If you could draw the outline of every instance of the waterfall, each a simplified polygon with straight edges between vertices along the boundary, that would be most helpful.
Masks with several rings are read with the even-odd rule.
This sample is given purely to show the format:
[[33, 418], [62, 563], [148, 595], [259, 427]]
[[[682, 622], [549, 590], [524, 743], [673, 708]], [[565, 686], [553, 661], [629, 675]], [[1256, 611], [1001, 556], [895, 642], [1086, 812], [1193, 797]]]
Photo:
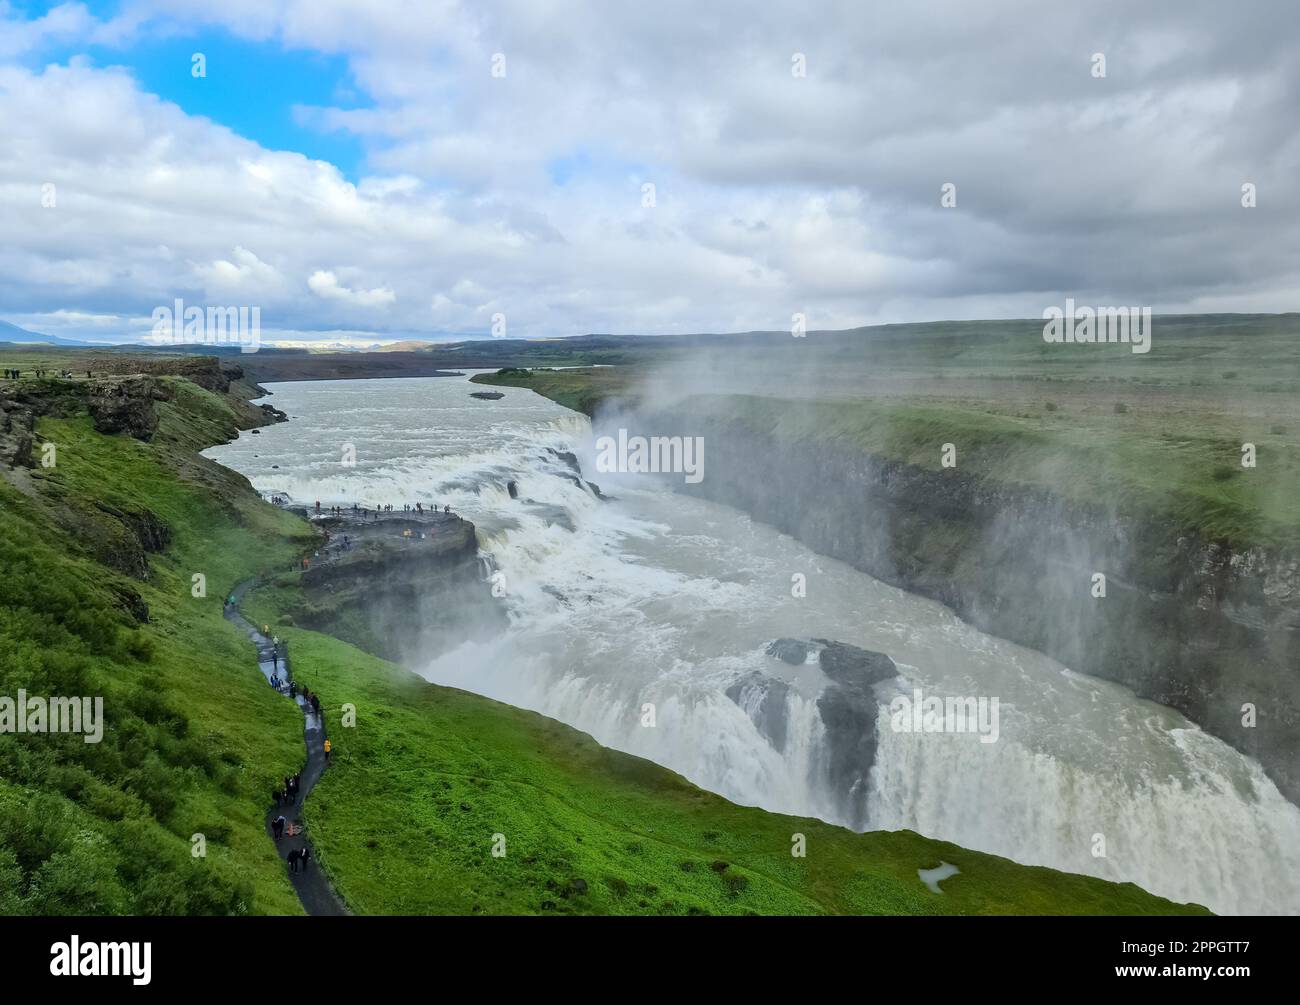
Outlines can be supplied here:
[[[998, 742], [982, 744], [972, 735], [895, 733], [882, 711], [869, 778], [868, 827], [906, 829], [1020, 861], [1135, 883], [1171, 899], [1196, 901], [1222, 913], [1300, 913], [1300, 809], [1285, 800], [1255, 762], [1203, 732], [1174, 711], [1139, 699], [1120, 685], [1080, 676], [1043, 655], [980, 633], [937, 604], [882, 584], [730, 509], [637, 478], [596, 475], [588, 452], [590, 431], [584, 419], [526, 391], [509, 389], [499, 402], [469, 402], [463, 379], [278, 384], [275, 400], [299, 418], [207, 453], [250, 477], [258, 489], [329, 502], [447, 503], [477, 524], [485, 574], [501, 585], [511, 627], [488, 642], [466, 643], [412, 668], [424, 677], [552, 716], [612, 747], [649, 758], [736, 802], [847, 825], [853, 819], [844, 794], [828, 785], [828, 738], [817, 703], [827, 681], [815, 663], [791, 668], [764, 652], [774, 636], [830, 638], [888, 654], [899, 664], [899, 679], [878, 689], [882, 709], [893, 692], [999, 697], [1003, 714]], [[780, 682], [779, 730], [757, 691], [737, 684], [762, 678]], [[612, 502], [596, 498], [553, 451], [573, 451]], [[339, 443], [356, 445], [355, 467], [337, 464]], [[807, 596], [791, 596], [791, 573], [807, 576]]]

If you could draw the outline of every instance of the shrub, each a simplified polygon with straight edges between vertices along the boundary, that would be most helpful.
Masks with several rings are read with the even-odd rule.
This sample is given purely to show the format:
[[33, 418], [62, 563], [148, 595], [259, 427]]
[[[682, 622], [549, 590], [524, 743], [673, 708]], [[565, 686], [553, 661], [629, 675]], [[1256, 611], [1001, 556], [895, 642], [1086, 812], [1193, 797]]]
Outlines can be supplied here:
[[626, 880], [616, 876], [609, 876], [605, 878], [605, 882], [615, 897], [625, 897], [630, 891], [630, 887]]
[[738, 897], [747, 887], [749, 882], [747, 877], [743, 873], [729, 872], [722, 876], [722, 880], [724, 887], [732, 897]]

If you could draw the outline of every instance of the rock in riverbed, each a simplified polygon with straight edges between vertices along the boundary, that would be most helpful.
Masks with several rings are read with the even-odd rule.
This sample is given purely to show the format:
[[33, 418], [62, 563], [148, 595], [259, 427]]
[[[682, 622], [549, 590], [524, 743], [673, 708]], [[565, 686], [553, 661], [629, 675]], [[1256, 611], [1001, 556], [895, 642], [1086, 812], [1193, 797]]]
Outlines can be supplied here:
[[[834, 795], [849, 825], [860, 830], [867, 826], [867, 799], [870, 773], [876, 752], [879, 703], [874, 686], [897, 676], [898, 670], [892, 659], [885, 654], [826, 639], [803, 640], [780, 637], [766, 647], [766, 654], [792, 667], [805, 667], [809, 654], [816, 652], [818, 665], [827, 682], [816, 700], [825, 735], [827, 756], [824, 762], [825, 784]], [[759, 671], [752, 671], [728, 686], [726, 693], [746, 714], [777, 751], [784, 752], [789, 730], [789, 674], [816, 673], [810, 669], [803, 671], [772, 671], [785, 675], [786, 681]]]
[[807, 660], [807, 656], [814, 646], [798, 640], [786, 638], [780, 638], [775, 640], [767, 646], [766, 653], [792, 665], [803, 665]]

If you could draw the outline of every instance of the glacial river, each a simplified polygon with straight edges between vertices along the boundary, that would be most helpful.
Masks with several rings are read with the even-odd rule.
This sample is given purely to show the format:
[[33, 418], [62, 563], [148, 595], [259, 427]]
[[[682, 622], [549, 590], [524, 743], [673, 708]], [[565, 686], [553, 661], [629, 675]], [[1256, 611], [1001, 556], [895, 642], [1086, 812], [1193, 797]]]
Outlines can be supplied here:
[[[825, 637], [890, 654], [902, 675], [879, 694], [883, 705], [895, 693], [998, 697], [998, 742], [980, 743], [978, 735], [895, 732], [883, 707], [868, 795], [868, 827], [911, 830], [1029, 863], [1135, 883], [1177, 901], [1197, 901], [1220, 913], [1300, 913], [1300, 810], [1282, 797], [1257, 764], [1172, 711], [1107, 682], [1074, 673], [1044, 655], [981, 633], [934, 602], [897, 590], [722, 506], [683, 495], [645, 477], [597, 475], [588, 421], [528, 390], [504, 388], [501, 401], [472, 400], [466, 377], [273, 383], [271, 401], [293, 418], [206, 454], [245, 475], [263, 492], [285, 492], [298, 503], [447, 503], [476, 524], [481, 548], [501, 574], [511, 627], [496, 639], [430, 655], [413, 668], [423, 677], [541, 712], [588, 732], [603, 744], [652, 759], [737, 802], [847, 824], [848, 810], [826, 783], [826, 736], [816, 704], [825, 679], [816, 664], [791, 668], [764, 653], [774, 637]], [[725, 690], [754, 669], [786, 681], [786, 741], [779, 751]], [[577, 452], [585, 475], [615, 499], [603, 501], [568, 478], [547, 447]], [[791, 595], [794, 573], [806, 575], [806, 596]], [[643, 725], [646, 704], [655, 706], [654, 727]], [[355, 466], [341, 464], [347, 446], [355, 448]]]

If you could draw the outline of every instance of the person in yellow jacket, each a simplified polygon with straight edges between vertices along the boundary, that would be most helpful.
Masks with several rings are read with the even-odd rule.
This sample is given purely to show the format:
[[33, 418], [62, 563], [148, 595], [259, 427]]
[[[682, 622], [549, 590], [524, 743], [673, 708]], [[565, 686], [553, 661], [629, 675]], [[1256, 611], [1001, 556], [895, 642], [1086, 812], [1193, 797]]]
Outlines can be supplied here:
[[330, 758], [332, 747], [330, 739], [326, 738], [324, 741], [324, 752], [327, 762]]

